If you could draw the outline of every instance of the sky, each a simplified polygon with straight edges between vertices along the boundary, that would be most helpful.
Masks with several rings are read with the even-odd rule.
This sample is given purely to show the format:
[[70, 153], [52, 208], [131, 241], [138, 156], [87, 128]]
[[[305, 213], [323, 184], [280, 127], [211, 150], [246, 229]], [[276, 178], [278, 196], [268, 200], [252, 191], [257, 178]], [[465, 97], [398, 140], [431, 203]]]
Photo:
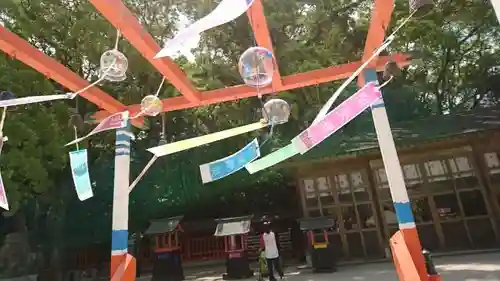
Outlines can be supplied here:
[[[200, 36], [196, 36], [198, 37], [193, 38], [187, 42], [185, 46], [176, 54], [172, 55], [173, 58], [177, 58], [178, 56], [183, 55], [191, 62], [194, 62], [195, 58], [191, 50], [192, 49], [197, 47], [200, 40]], [[181, 14], [180, 19], [177, 25], [178, 30], [179, 30], [187, 26], [191, 23], [187, 17]]]

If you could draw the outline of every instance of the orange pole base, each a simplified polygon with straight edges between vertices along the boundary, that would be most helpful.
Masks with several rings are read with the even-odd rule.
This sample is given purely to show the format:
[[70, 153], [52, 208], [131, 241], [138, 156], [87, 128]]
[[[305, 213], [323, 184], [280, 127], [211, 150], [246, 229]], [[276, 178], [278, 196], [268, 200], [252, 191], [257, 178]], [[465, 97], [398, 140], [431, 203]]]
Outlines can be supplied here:
[[111, 271], [110, 281], [136, 281], [136, 259], [129, 254], [125, 254], [121, 255], [111, 255]]
[[411, 256], [420, 277], [420, 280], [428, 280], [428, 275], [427, 271], [424, 257], [422, 253], [422, 247], [419, 239], [418, 232], [416, 228], [411, 228], [409, 229], [401, 229], [400, 231], [403, 235], [405, 243]]
[[441, 281], [440, 275], [432, 275], [432, 276], [430, 275], [428, 280], [431, 281]]
[[390, 240], [390, 244], [394, 263], [400, 281], [440, 281], [440, 276], [428, 276], [422, 251], [416, 228], [411, 229], [403, 229], [395, 233]]

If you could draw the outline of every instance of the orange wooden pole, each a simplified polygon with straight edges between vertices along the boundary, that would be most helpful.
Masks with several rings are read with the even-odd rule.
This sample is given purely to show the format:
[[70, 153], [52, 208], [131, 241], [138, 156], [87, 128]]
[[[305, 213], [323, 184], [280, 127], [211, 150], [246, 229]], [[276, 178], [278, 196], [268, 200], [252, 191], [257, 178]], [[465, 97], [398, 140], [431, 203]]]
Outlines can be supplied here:
[[[286, 76], [282, 78], [283, 84], [281, 88], [275, 90], [271, 85], [260, 90], [260, 94], [269, 94], [271, 93], [320, 84], [347, 78], [363, 63], [359, 61], [332, 67]], [[231, 87], [203, 92], [201, 105], [207, 105], [222, 102], [257, 96], [256, 90], [245, 85], [240, 85]], [[190, 102], [184, 97], [176, 97], [163, 100], [164, 107], [164, 111], [172, 111], [196, 107], [197, 106]], [[388, 57], [380, 57], [375, 67], [379, 71], [383, 70], [386, 62], [390, 60], [396, 61], [400, 67], [408, 66], [411, 62], [411, 56], [404, 54], [395, 54]], [[96, 120], [101, 120], [110, 114], [105, 111], [98, 111], [91, 117]], [[140, 105], [136, 104], [128, 107], [132, 115], [140, 111]]]
[[[32, 46], [26, 40], [11, 32], [4, 27], [0, 25], [0, 49], [9, 55], [18, 60], [31, 67], [47, 77], [57, 82], [72, 91], [76, 92], [89, 85], [89, 82], [81, 78], [76, 74], [52, 58]], [[97, 87], [95, 85], [79, 95], [110, 113], [116, 113], [127, 109], [127, 107]], [[143, 118], [136, 118], [133, 123], [136, 126], [143, 127]]]
[[282, 87], [281, 75], [280, 75], [278, 66], [277, 57], [274, 51], [273, 46], [265, 16], [263, 7], [262, 0], [254, 0], [254, 1], [250, 8], [248, 9], [247, 14], [256, 41], [259, 46], [263, 47], [272, 52], [275, 58], [275, 69], [272, 82], [272, 87], [277, 89]]
[[124, 4], [121, 0], [89, 0], [95, 7], [115, 28], [119, 29], [122, 34], [171, 84], [195, 106], [201, 99], [201, 93], [194, 87], [180, 67], [171, 59], [167, 57], [159, 59], [152, 59], [161, 49], [150, 34], [142, 27], [138, 20]]
[[[389, 169], [387, 165], [397, 165], [399, 170], [400, 168], [398, 157], [393, 143], [389, 144], [393, 140], [391, 134], [382, 129], [387, 127], [390, 131], [390, 126], [387, 118], [383, 101], [379, 104], [372, 106], [372, 113], [379, 141], [386, 170], [388, 177], [393, 179], [393, 183], [389, 182], [394, 204], [401, 204], [400, 199], [406, 197], [408, 201], [406, 187], [402, 178], [402, 186], [394, 183], [403, 175], [396, 175], [396, 171]], [[375, 4], [372, 15], [364, 50], [363, 61], [366, 61], [383, 42], [390, 21], [394, 6], [394, 0], [375, 0]], [[413, 221], [413, 227], [406, 227], [401, 230], [407, 249], [411, 256], [415, 267], [422, 281], [428, 279], [424, 258], [422, 254], [422, 247], [419, 239], [418, 232]], [[358, 78], [358, 85], [362, 87], [365, 83], [365, 74]], [[370, 63], [369, 67], [374, 68], [380, 60], [375, 59]], [[396, 193], [402, 198], [393, 198]], [[375, 81], [377, 77], [371, 77], [370, 80]], [[403, 261], [399, 259], [399, 267]], [[398, 219], [401, 214], [397, 211]], [[374, 74], [368, 70], [364, 72], [369, 73]], [[400, 227], [405, 224], [400, 222]], [[406, 204], [412, 204], [408, 202], [403, 202]], [[409, 216], [412, 216], [410, 209]], [[389, 174], [393, 174], [392, 178]]]
[[[374, 7], [371, 14], [371, 18], [366, 41], [365, 42], [364, 55], [363, 53], [362, 61], [364, 62], [369, 59], [378, 47], [383, 43], [385, 36], [386, 31], [389, 25], [394, 6], [394, 0], [375, 0]], [[358, 81], [358, 86], [362, 87], [364, 84], [363, 74], [360, 74]], [[367, 67], [375, 67], [377, 60], [375, 57]]]

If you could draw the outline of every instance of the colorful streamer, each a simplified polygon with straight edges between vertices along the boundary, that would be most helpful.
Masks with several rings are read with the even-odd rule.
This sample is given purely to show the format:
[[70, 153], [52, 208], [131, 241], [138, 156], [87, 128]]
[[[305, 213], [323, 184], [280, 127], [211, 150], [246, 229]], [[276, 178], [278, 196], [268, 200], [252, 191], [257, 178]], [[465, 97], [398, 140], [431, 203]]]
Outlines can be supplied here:
[[72, 175], [78, 197], [81, 202], [92, 197], [93, 193], [89, 175], [88, 164], [87, 149], [82, 149], [70, 152], [69, 152], [71, 171], [72, 169]]
[[183, 140], [176, 142], [154, 147], [147, 149], [150, 152], [159, 157], [190, 149], [196, 147], [200, 146], [214, 142], [231, 137], [242, 134], [261, 129], [268, 126], [268, 124], [260, 121], [255, 123], [222, 131], [211, 134], [206, 135]]
[[167, 41], [164, 48], [153, 58], [159, 58], [173, 55], [176, 52], [185, 47], [186, 43], [190, 41], [190, 39], [197, 37], [203, 32], [210, 29], [234, 20], [247, 11], [252, 4], [254, 0], [222, 0], [216, 8], [210, 13], [182, 30], [173, 38]]
[[27, 97], [4, 100], [0, 101], [0, 107], [6, 107], [22, 105], [37, 103], [56, 100], [67, 99], [72, 99], [76, 96], [75, 95], [70, 93], [70, 94], [48, 95], [37, 96], [33, 96]]
[[324, 140], [360, 114], [371, 105], [379, 100], [382, 96], [379, 90], [373, 82], [370, 82], [361, 89], [338, 106], [318, 122], [312, 125], [292, 140], [292, 143], [301, 154], [303, 154]]
[[223, 178], [236, 172], [244, 168], [247, 164], [261, 156], [260, 155], [259, 145], [257, 138], [252, 141], [243, 148], [237, 152], [227, 157], [208, 163], [199, 166], [202, 179], [203, 183], [207, 183]]
[[84, 136], [80, 138], [74, 140], [66, 145], [67, 146], [77, 143], [83, 140], [92, 135], [105, 131], [113, 129], [117, 129], [125, 127], [129, 118], [129, 113], [130, 112], [127, 111], [123, 112], [119, 112], [109, 116], [100, 122], [91, 132]]
[[299, 153], [299, 152], [294, 145], [290, 144], [273, 152], [261, 158], [246, 165], [245, 167], [250, 174], [253, 174], [257, 172], [275, 165], [290, 158]]
[[2, 177], [0, 173], [0, 207], [8, 211], [9, 210], [9, 206], [6, 193], [5, 190]]
[[405, 19], [405, 21], [389, 36], [387, 38], [381, 46], [374, 52], [370, 58], [369, 58], [346, 80], [344, 82], [334, 93], [329, 99], [323, 106], [320, 110], [318, 114], [313, 121], [313, 125], [321, 121], [323, 117], [327, 115], [328, 111], [332, 106], [335, 101], [344, 89], [364, 70], [371, 62], [375, 58], [392, 43], [395, 38], [394, 34], [409, 20], [410, 16], [409, 18]]

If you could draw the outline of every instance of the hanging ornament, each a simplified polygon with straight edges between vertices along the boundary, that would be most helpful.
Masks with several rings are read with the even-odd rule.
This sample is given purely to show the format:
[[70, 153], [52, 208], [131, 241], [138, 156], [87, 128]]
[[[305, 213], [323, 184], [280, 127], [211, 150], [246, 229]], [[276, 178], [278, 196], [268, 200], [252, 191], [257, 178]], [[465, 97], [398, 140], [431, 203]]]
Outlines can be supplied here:
[[65, 145], [66, 146], [72, 145], [77, 143], [93, 135], [101, 132], [125, 127], [129, 119], [129, 112], [127, 111], [115, 113], [102, 120], [95, 128], [86, 135], [82, 137], [76, 138], [72, 141]]
[[83, 119], [81, 115], [75, 112], [73, 112], [70, 117], [69, 124], [71, 126], [78, 132], [80, 132], [84, 130], [84, 123]]
[[264, 118], [267, 118], [269, 123], [273, 124], [271, 125], [276, 125], [283, 124], [287, 122], [290, 115], [290, 108], [289, 104], [285, 101], [281, 99], [271, 99], [264, 104], [264, 108], [265, 114]]
[[397, 64], [396, 62], [391, 60], [392, 61], [389, 61], [385, 64], [383, 73], [382, 78], [386, 81], [390, 79], [392, 79], [392, 77], [397, 76], [400, 74], [401, 74], [401, 70]]
[[100, 68], [99, 73], [101, 77], [106, 80], [113, 82], [118, 82], [126, 80], [126, 72], [128, 68], [128, 60], [124, 54], [119, 51], [115, 48], [116, 49], [109, 50], [103, 53], [100, 59]]
[[163, 104], [161, 100], [155, 95], [149, 95], [145, 97], [144, 97], [141, 102], [141, 113], [148, 116], [155, 116], [162, 112], [163, 112]]
[[238, 66], [240, 74], [246, 85], [251, 87], [260, 88], [267, 86], [271, 84], [274, 72], [274, 65], [275, 67], [274, 57], [271, 51], [261, 47], [251, 47], [244, 52], [240, 57]]
[[434, 1], [432, 0], [409, 0], [410, 13], [419, 18], [429, 14], [434, 7]]

